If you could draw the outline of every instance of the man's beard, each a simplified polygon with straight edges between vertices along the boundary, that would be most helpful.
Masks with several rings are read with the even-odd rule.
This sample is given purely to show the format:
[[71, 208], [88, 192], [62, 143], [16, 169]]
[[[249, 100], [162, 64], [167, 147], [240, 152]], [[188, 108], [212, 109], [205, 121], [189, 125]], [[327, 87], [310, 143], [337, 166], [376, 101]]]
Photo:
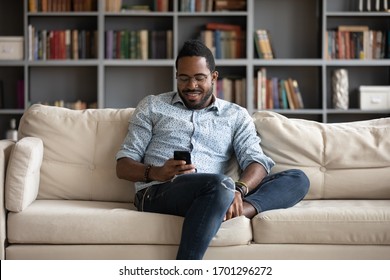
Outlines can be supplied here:
[[[188, 101], [184, 98], [182, 98], [187, 108], [195, 110], [204, 108], [205, 106], [206, 108], [205, 103], [211, 100], [210, 98], [213, 94], [213, 84], [212, 84], [209, 90], [198, 103], [188, 103]], [[180, 92], [182, 94], [180, 95], [185, 95], [186, 93], [197, 92], [197, 90], [185, 90]]]

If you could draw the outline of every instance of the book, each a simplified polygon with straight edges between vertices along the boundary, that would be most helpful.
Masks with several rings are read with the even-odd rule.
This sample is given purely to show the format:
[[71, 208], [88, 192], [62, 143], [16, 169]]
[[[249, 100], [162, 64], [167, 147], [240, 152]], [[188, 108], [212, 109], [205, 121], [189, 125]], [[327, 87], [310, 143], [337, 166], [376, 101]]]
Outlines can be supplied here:
[[273, 108], [276, 109], [280, 109], [280, 104], [279, 89], [278, 78], [274, 77], [272, 77], [271, 80], [272, 88], [272, 92], [269, 94], [272, 96], [273, 104]]
[[267, 71], [265, 67], [261, 67], [257, 72], [257, 79], [256, 90], [257, 94], [256, 99], [257, 103], [256, 105], [259, 110], [266, 109], [266, 102], [267, 82]]
[[222, 83], [223, 99], [230, 102], [233, 102], [233, 82], [231, 79], [227, 78], [222, 78]]
[[274, 57], [271, 45], [270, 40], [269, 32], [267, 30], [263, 29], [258, 29], [257, 31], [256, 29], [254, 36], [255, 46], [257, 53], [258, 57], [264, 59], [273, 59]]
[[287, 94], [285, 86], [285, 81], [282, 79], [280, 79], [279, 82], [279, 90], [281, 97], [281, 109], [288, 109], [289, 107], [288, 103]]
[[73, 29], [72, 32], [72, 58], [76, 60], [79, 59], [79, 33], [77, 29]]
[[220, 30], [231, 31], [229, 30], [241, 31], [241, 26], [237, 24], [224, 23], [216, 22], [210, 22], [206, 23], [206, 29], [211, 30]]
[[[109, 12], [119, 12], [121, 9], [122, 4], [122, 0], [106, 0], [106, 5], [105, 3], [106, 11]], [[76, 6], [75, 11], [76, 9], [80, 11], [83, 10], [82, 6], [80, 5], [78, 6]], [[80, 4], [82, 4], [81, 2]]]
[[154, 11], [162, 12], [166, 12], [169, 11], [169, 0], [154, 0]]
[[286, 92], [289, 108], [292, 110], [296, 109], [295, 102], [293, 94], [293, 91], [291, 87], [288, 79], [286, 80], [284, 80], [284, 85]]
[[172, 59], [173, 57], [173, 30], [166, 30], [166, 58], [168, 59]]
[[111, 59], [113, 58], [113, 54], [114, 38], [114, 31], [112, 30], [109, 30], [105, 31], [105, 58], [107, 59]]
[[139, 58], [143, 60], [147, 60], [149, 57], [149, 46], [148, 48], [149, 43], [148, 40], [149, 40], [148, 36], [149, 38], [148, 30], [144, 29], [139, 31], [140, 43], [140, 56]]
[[38, 1], [36, 0], [29, 0], [28, 4], [29, 6], [28, 5], [29, 9], [29, 12], [37, 12], [38, 10]]
[[244, 11], [246, 8], [246, 1], [244, 0], [214, 0], [215, 10], [216, 11]]
[[289, 79], [289, 81], [293, 90], [295, 95], [294, 99], [295, 99], [296, 108], [298, 109], [302, 109], [304, 108], [304, 104], [300, 89], [299, 90], [299, 86], [297, 80], [293, 79]]
[[337, 29], [338, 29], [338, 31], [358, 32], [362, 32], [370, 30], [369, 29], [369, 27], [365, 25], [339, 25]]
[[246, 88], [246, 79], [244, 78], [238, 78], [234, 80], [234, 102], [239, 105], [243, 107], [247, 106], [246, 105], [246, 100], [245, 96]]
[[214, 56], [215, 56], [215, 50], [214, 35], [214, 31], [212, 30], [202, 30], [201, 33], [200, 38], [201, 36], [201, 41], [211, 50]]

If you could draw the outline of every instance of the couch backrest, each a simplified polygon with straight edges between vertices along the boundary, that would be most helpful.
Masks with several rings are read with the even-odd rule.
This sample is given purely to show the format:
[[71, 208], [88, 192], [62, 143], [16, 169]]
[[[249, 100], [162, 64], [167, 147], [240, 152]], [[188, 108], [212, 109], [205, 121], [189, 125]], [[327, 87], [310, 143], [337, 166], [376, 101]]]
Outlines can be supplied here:
[[253, 115], [256, 127], [262, 140], [261, 144], [265, 153], [275, 160], [276, 164], [273, 170], [275, 172], [291, 168], [299, 168], [306, 172], [312, 185], [306, 199], [390, 199], [390, 118], [386, 118], [355, 122], [332, 124], [326, 124], [300, 119], [290, 119], [273, 112], [258, 112]]
[[22, 117], [19, 127], [19, 137], [33, 136], [42, 139], [44, 147], [44, 152], [42, 164], [38, 199], [67, 199], [113, 201], [133, 201], [134, 188], [132, 183], [117, 178], [115, 156], [127, 132], [128, 122], [134, 109], [101, 109], [73, 110], [36, 104], [30, 107]]

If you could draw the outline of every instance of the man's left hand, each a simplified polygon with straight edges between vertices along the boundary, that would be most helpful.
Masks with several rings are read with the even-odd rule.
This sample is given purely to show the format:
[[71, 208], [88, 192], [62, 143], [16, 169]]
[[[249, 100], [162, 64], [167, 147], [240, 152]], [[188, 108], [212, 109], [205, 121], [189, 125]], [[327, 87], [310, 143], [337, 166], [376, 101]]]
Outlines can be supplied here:
[[234, 199], [226, 214], [225, 215], [224, 221], [231, 219], [238, 216], [242, 215], [243, 211], [243, 201], [241, 195], [241, 193], [236, 191]]

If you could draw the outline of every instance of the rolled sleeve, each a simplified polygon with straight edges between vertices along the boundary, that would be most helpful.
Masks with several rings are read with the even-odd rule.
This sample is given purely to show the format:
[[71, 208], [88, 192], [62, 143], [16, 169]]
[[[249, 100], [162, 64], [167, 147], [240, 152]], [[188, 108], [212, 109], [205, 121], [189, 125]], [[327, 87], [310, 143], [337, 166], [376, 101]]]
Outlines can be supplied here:
[[130, 158], [136, 161], [142, 162], [147, 146], [152, 136], [152, 126], [149, 116], [148, 118], [149, 106], [150, 108], [148, 98], [144, 98], [137, 107], [129, 121], [129, 125], [127, 134], [122, 144], [120, 149], [116, 155], [116, 160], [121, 158], [126, 157]]
[[235, 152], [241, 169], [244, 170], [248, 167], [249, 164], [256, 162], [262, 165], [265, 169], [268, 174], [271, 170], [275, 164], [273, 160], [269, 157], [265, 155], [260, 145], [261, 141], [251, 117], [249, 115], [246, 111], [242, 112], [243, 116], [237, 119], [234, 144], [233, 142]]

